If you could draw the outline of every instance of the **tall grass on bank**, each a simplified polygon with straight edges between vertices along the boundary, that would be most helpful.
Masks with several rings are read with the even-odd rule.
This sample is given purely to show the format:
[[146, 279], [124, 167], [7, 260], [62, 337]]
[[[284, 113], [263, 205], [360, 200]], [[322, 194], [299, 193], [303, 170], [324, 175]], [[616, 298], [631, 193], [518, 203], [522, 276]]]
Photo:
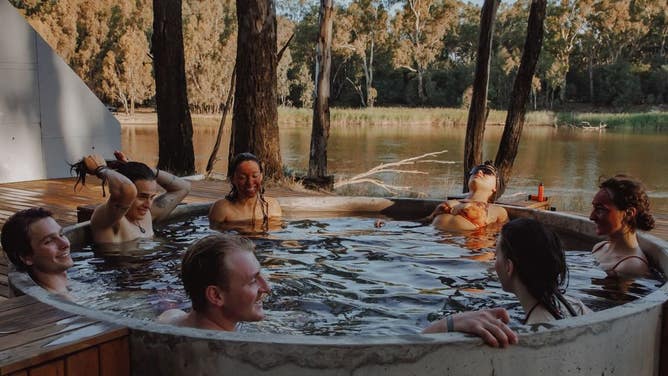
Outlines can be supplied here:
[[668, 128], [668, 112], [663, 112], [653, 111], [655, 112], [637, 113], [571, 113], [557, 113], [557, 121], [559, 125], [569, 125], [578, 126], [583, 122], [587, 122], [594, 126], [601, 124], [605, 124], [610, 128], [624, 127], [651, 128], [658, 128], [663, 129]]
[[[371, 109], [331, 108], [331, 121], [333, 127], [346, 126], [353, 127], [362, 125], [367, 126], [381, 126], [385, 125], [400, 126], [466, 126], [469, 110], [453, 108], [414, 108], [392, 107], [376, 107]], [[610, 128], [620, 127], [652, 129], [668, 129], [668, 111], [659, 111], [632, 113], [604, 113], [532, 111], [526, 114], [525, 125], [530, 126], [577, 126], [586, 121], [594, 127], [604, 122]], [[278, 107], [278, 121], [280, 127], [310, 127], [312, 123], [312, 109], [284, 107]], [[130, 116], [119, 113], [115, 115], [123, 125], [145, 125], [154, 126], [157, 121], [155, 112], [141, 113]], [[220, 115], [204, 115], [192, 114], [193, 118], [197, 118], [197, 126], [217, 126], [220, 120]], [[487, 125], [505, 125], [506, 111], [491, 110], [488, 117]], [[226, 127], [230, 126], [232, 120], [228, 118]]]
[[[375, 107], [373, 108], [331, 108], [331, 126], [385, 125], [400, 125], [463, 126], [467, 124], [468, 109], [448, 108], [414, 108], [392, 107]], [[311, 126], [312, 118], [312, 109], [278, 107], [279, 126]], [[526, 119], [526, 125], [553, 125], [555, 118], [552, 112], [544, 111], [528, 112]], [[487, 125], [504, 125], [506, 116], [506, 111], [491, 110], [488, 116]]]

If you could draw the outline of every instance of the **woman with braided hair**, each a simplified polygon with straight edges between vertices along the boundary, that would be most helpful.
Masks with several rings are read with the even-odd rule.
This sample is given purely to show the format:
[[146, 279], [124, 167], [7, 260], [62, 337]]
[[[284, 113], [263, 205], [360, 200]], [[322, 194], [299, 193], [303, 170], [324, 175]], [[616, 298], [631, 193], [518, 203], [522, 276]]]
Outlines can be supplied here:
[[219, 229], [240, 224], [249, 224], [254, 229], [260, 225], [265, 232], [269, 226], [270, 219], [280, 218], [282, 214], [278, 201], [272, 197], [264, 196], [263, 177], [262, 165], [257, 157], [251, 153], [239, 153], [231, 161], [228, 170], [228, 177], [232, 186], [231, 191], [222, 199], [217, 200], [211, 207], [209, 214], [210, 228]]
[[504, 225], [497, 240], [495, 269], [503, 289], [516, 295], [525, 312], [524, 324], [534, 324], [576, 316], [591, 312], [583, 303], [574, 298], [563, 295], [564, 290], [568, 283], [568, 270], [561, 241], [556, 234], [537, 221], [529, 218], [517, 218]]
[[643, 184], [639, 181], [627, 175], [617, 175], [600, 183], [599, 190], [592, 200], [593, 208], [589, 218], [596, 224], [597, 235], [608, 235], [608, 240], [599, 243], [594, 246], [592, 252], [602, 269], [610, 275], [632, 277], [648, 275], [650, 270], [647, 258], [639, 247], [636, 230], [650, 231], [655, 225], [654, 217], [650, 214], [650, 203]]

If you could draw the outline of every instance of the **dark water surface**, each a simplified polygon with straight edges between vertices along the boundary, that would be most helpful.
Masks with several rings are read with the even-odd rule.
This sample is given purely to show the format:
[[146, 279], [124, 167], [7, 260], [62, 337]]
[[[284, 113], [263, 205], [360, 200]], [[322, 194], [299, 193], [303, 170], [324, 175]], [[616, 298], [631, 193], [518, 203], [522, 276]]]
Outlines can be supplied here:
[[[538, 184], [544, 182], [545, 194], [551, 197], [551, 203], [558, 210], [588, 214], [599, 177], [623, 173], [629, 173], [643, 180], [648, 188], [654, 213], [667, 217], [668, 213], [668, 136], [667, 130], [609, 129], [601, 131], [584, 131], [579, 129], [532, 126], [524, 129], [507, 195], [522, 195], [535, 194]], [[423, 163], [405, 168], [422, 170], [428, 174], [385, 174], [378, 177], [387, 183], [402, 186], [411, 186], [411, 191], [400, 195], [442, 198], [449, 194], [461, 192], [465, 127], [398, 126], [332, 127], [328, 148], [329, 170], [339, 178], [345, 178], [368, 170], [382, 163], [394, 162], [431, 152], [448, 150], [438, 158], [452, 163], [445, 164]], [[281, 128], [280, 139], [283, 164], [291, 168], [303, 171], [307, 170], [310, 140], [310, 129], [305, 127]], [[133, 126], [124, 128], [122, 138], [123, 148], [136, 159], [153, 165], [157, 163], [157, 134], [154, 126], [141, 127]], [[216, 121], [195, 120], [196, 169], [203, 171], [214, 143], [217, 129]], [[484, 152], [485, 159], [494, 159], [503, 128], [493, 126], [486, 129]], [[357, 195], [388, 195], [381, 189], [371, 185], [356, 185], [341, 188], [339, 193]], [[225, 133], [219, 155], [224, 157], [216, 166], [215, 171], [225, 173], [229, 133]]]
[[[242, 330], [252, 332], [321, 335], [385, 335], [417, 333], [432, 320], [453, 312], [499, 306], [506, 307], [517, 322], [524, 316], [514, 295], [502, 291], [494, 270], [494, 244], [498, 227], [464, 235], [444, 232], [409, 221], [390, 221], [382, 228], [374, 228], [374, 218], [332, 218], [289, 219], [283, 229], [255, 239], [258, 257], [273, 290], [265, 304], [266, 321], [244, 324]], [[189, 309], [189, 302], [181, 286], [179, 275], [181, 258], [187, 246], [210, 232], [206, 216], [172, 224], [157, 229], [156, 241], [143, 241], [131, 252], [101, 254], [91, 247], [75, 253], [75, 267], [69, 272], [74, 288], [72, 295], [83, 306], [149, 320], [169, 308]], [[570, 282], [568, 294], [579, 298], [594, 310], [605, 309], [646, 295], [660, 285], [660, 281], [649, 279], [622, 281], [605, 278], [605, 274], [597, 268], [589, 252], [591, 244], [570, 242], [567, 260], [570, 266]]]

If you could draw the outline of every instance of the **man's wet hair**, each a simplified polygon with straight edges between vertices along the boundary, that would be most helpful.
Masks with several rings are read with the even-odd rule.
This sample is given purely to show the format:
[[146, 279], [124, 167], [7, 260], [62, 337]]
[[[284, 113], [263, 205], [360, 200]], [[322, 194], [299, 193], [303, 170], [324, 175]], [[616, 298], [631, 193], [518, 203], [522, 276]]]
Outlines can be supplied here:
[[254, 252], [255, 246], [250, 240], [236, 235], [219, 233], [210, 235], [197, 241], [189, 247], [182, 260], [181, 277], [185, 291], [192, 301], [192, 306], [195, 311], [203, 311], [207, 305], [207, 301], [205, 293], [207, 287], [211, 285], [218, 286], [226, 290], [229, 286], [229, 271], [226, 264], [226, 259], [229, 254], [236, 251]]

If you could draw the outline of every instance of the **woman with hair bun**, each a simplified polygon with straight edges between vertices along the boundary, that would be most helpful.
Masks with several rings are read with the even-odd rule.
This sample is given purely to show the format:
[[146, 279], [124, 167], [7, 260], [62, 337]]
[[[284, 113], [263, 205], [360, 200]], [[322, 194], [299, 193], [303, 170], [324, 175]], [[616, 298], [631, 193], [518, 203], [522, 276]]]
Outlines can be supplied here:
[[637, 230], [648, 231], [654, 228], [655, 224], [654, 218], [650, 213], [650, 204], [644, 185], [638, 179], [625, 175], [617, 175], [603, 181], [599, 186], [599, 190], [592, 200], [592, 211], [589, 218], [596, 224], [596, 231], [598, 235], [606, 235], [609, 239], [596, 244], [591, 251], [602, 269], [610, 275], [632, 277], [645, 276], [649, 275], [649, 262], [639, 246], [636, 232]]

